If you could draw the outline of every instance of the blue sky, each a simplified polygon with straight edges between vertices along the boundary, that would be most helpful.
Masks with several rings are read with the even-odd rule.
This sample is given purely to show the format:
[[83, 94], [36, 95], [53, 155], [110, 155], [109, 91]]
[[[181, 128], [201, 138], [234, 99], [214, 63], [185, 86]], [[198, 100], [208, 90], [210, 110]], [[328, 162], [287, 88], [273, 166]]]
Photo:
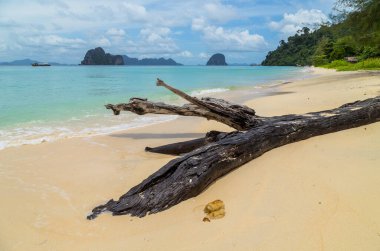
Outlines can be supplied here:
[[217, 52], [225, 53], [228, 63], [259, 63], [264, 59], [267, 52], [276, 48], [280, 39], [285, 39], [304, 26], [315, 27], [318, 23], [326, 21], [335, 1], [331, 0], [192, 0], [185, 1], [177, 0], [138, 0], [134, 1], [64, 0], [59, 1], [47, 0], [10, 1], [0, 0], [0, 62], [26, 58], [64, 63], [79, 63], [88, 49], [100, 46], [112, 54], [123, 54], [133, 57], [170, 57], [181, 63], [188, 64], [205, 64], [209, 56]]

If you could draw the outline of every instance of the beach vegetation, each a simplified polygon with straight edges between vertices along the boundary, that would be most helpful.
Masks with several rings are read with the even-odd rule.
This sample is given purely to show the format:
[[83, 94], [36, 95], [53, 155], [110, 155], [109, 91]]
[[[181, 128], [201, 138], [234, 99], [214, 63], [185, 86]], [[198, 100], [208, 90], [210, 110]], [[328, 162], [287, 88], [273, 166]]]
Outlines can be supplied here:
[[[377, 69], [380, 56], [380, 0], [337, 0], [333, 12], [330, 16], [331, 21], [328, 23], [321, 24], [319, 28], [313, 31], [306, 27], [299, 31], [294, 35], [289, 37], [287, 41], [281, 40], [277, 49], [268, 53], [261, 65], [285, 65], [294, 66], [299, 65], [303, 66], [310, 65], [320, 66], [325, 65], [334, 68], [333, 66], [340, 67], [340, 70], [345, 69]], [[356, 66], [349, 62], [342, 62], [349, 57], [354, 59], [358, 62]]]
[[319, 66], [321, 67], [331, 69], [335, 69], [339, 71], [346, 71], [367, 70], [380, 70], [380, 58], [369, 58], [354, 64], [350, 63], [345, 60], [335, 60], [330, 63], [322, 65]]

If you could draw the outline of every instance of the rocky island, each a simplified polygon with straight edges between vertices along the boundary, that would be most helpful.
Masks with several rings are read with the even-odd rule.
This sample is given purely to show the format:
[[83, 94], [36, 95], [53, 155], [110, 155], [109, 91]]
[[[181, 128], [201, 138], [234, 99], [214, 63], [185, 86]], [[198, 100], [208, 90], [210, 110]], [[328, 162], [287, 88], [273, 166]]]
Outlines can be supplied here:
[[97, 47], [97, 48], [89, 50], [87, 52], [84, 58], [81, 62], [82, 65], [124, 65], [123, 57], [120, 55], [112, 55], [109, 53], [105, 53], [105, 52], [101, 47]]
[[88, 50], [84, 58], [81, 62], [81, 65], [145, 65], [183, 65], [176, 62], [172, 58], [167, 59], [163, 58], [144, 58], [140, 60], [137, 58], [132, 58], [125, 55], [113, 55], [109, 53], [105, 53], [102, 47], [98, 47], [94, 49]]
[[209, 66], [226, 66], [227, 64], [225, 60], [225, 56], [224, 55], [220, 53], [215, 53], [217, 54], [212, 55], [208, 61], [206, 65]]

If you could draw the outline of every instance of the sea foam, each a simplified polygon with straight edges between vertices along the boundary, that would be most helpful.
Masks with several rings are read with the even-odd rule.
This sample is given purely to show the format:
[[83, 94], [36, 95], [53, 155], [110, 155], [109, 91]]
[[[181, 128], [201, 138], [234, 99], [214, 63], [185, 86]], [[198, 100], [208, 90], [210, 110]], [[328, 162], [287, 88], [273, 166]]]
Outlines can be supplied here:
[[33, 69], [29, 66], [0, 67], [1, 84], [0, 99], [0, 149], [27, 144], [37, 144], [65, 138], [89, 136], [109, 133], [167, 121], [177, 117], [173, 116], [153, 115], [146, 115], [142, 117], [128, 113], [123, 113], [115, 117], [111, 112], [104, 109], [104, 105], [109, 103], [128, 102], [129, 97], [146, 97], [151, 100], [181, 105], [182, 100], [164, 88], [156, 88], [153, 82], [159, 77], [176, 88], [183, 90], [194, 96], [207, 96], [241, 88], [252, 88], [262, 84], [275, 83], [282, 79], [286, 80], [303, 77], [308, 74], [310, 69], [298, 67], [250, 67], [246, 66], [238, 67], [212, 67], [192, 66], [170, 67], [118, 67], [74, 67], [70, 66], [54, 67], [47, 69]]
[[229, 91], [229, 89], [223, 88], [215, 88], [213, 89], [198, 90], [191, 92], [192, 97], [193, 96], [202, 96], [208, 94], [224, 92]]
[[90, 116], [92, 120], [85, 119], [71, 120], [59, 123], [59, 124], [64, 123], [65, 127], [60, 125], [40, 126], [30, 126], [26, 125], [23, 127], [18, 127], [0, 131], [1, 138], [0, 139], [0, 150], [10, 147], [15, 147], [23, 145], [33, 145], [42, 143], [55, 141], [60, 139], [78, 137], [83, 137], [103, 135], [126, 130], [170, 121], [175, 119], [179, 116], [173, 115], [164, 116], [150, 115], [143, 117], [138, 117], [131, 115], [122, 116], [124, 121], [115, 116], [107, 116], [102, 117], [96, 116]]

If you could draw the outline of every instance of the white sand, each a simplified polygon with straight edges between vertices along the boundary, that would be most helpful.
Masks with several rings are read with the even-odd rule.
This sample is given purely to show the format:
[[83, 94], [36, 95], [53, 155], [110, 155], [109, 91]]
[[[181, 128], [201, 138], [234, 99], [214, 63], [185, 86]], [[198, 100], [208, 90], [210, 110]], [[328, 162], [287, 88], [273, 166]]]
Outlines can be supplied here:
[[[115, 217], [105, 214], [92, 221], [85, 220], [86, 214], [94, 207], [112, 198], [117, 198], [170, 160], [172, 157], [144, 152], [144, 146], [155, 146], [200, 137], [210, 129], [231, 130], [225, 126], [199, 118], [183, 118], [169, 122], [110, 135], [62, 140], [55, 142], [0, 150], [0, 197], [2, 201], [0, 209], [0, 250], [218, 250], [380, 250], [380, 123], [317, 137], [275, 149], [241, 167], [219, 180], [199, 196], [184, 202], [166, 211], [142, 218], [126, 216]], [[316, 69], [320, 77], [295, 82], [279, 87], [278, 91], [288, 94], [257, 98], [248, 102], [260, 115], [266, 116], [290, 113], [301, 113], [333, 108], [348, 102], [380, 95], [380, 75], [368, 73], [338, 73]], [[202, 222], [204, 205], [216, 199], [224, 200], [226, 207], [226, 217], [208, 223]]]

